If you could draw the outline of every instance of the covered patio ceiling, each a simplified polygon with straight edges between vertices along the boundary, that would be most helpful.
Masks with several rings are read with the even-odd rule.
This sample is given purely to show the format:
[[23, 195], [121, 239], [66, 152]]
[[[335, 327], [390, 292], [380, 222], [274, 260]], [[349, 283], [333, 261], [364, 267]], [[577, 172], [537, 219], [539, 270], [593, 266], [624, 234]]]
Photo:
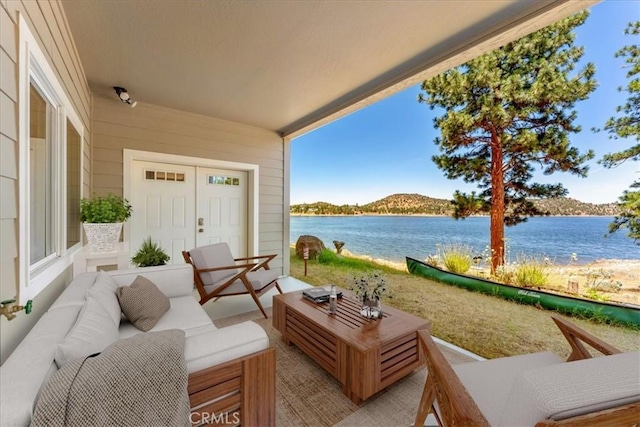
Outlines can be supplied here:
[[512, 0], [349, 1], [205, 0], [112, 0], [90, 1], [62, 0], [90, 87], [96, 95], [116, 98], [113, 86], [124, 86], [135, 100], [273, 130], [286, 137], [295, 137], [421, 81], [593, 4], [595, 0], [518, 1]]

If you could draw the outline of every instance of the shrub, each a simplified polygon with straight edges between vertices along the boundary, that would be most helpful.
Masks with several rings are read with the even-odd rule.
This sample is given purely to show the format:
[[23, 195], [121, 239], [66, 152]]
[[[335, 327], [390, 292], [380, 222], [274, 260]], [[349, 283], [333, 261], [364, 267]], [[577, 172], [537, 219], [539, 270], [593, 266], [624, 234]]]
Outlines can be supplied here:
[[100, 197], [94, 197], [91, 199], [83, 198], [80, 203], [81, 205], [81, 221], [89, 223], [115, 223], [124, 222], [132, 215], [132, 208], [128, 200], [110, 193], [108, 195]]
[[337, 266], [350, 268], [358, 270], [369, 270], [377, 267], [372, 262], [355, 258], [341, 256], [329, 249], [324, 249], [318, 256], [318, 261], [320, 264]]
[[532, 259], [522, 258], [516, 263], [514, 274], [514, 284], [519, 286], [538, 287], [543, 287], [547, 285], [548, 279], [547, 266], [544, 262], [534, 258]]
[[446, 269], [451, 272], [459, 274], [464, 274], [469, 270], [472, 264], [472, 248], [467, 245], [457, 243], [453, 243], [439, 247], [440, 256]]
[[133, 264], [139, 267], [144, 267], [164, 265], [170, 260], [170, 258], [159, 245], [151, 240], [151, 237], [147, 237], [143, 242], [140, 248], [131, 260]]

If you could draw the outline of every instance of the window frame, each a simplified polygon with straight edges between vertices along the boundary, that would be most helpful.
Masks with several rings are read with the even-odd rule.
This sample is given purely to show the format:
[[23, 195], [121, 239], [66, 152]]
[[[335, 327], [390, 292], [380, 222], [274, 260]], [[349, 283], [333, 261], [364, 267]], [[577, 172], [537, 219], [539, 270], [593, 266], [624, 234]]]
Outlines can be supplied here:
[[[83, 197], [84, 127], [78, 115], [23, 16], [19, 14], [19, 53], [18, 98], [19, 102], [18, 121], [19, 128], [18, 177], [19, 184], [18, 211], [19, 215], [18, 234], [19, 284], [18, 295], [19, 303], [23, 304], [40, 293], [71, 265], [73, 254], [82, 248], [82, 239], [68, 250], [66, 241], [67, 225], [66, 221], [67, 209], [66, 203], [67, 197], [67, 163], [67, 119], [72, 124], [80, 137], [80, 197]], [[32, 82], [53, 109], [50, 137], [51, 141], [52, 169], [51, 173], [53, 206], [53, 253], [31, 265], [30, 260], [30, 170], [29, 160], [30, 138], [30, 90]]]

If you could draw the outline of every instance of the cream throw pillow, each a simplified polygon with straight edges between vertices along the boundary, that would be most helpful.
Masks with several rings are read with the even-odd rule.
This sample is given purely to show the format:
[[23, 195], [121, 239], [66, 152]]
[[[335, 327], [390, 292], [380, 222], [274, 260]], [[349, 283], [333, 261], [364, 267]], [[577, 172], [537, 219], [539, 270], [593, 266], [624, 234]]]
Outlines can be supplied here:
[[170, 303], [168, 297], [161, 292], [153, 282], [142, 276], [137, 276], [131, 285], [118, 288], [116, 294], [122, 311], [132, 324], [137, 328], [143, 331], [149, 331], [170, 308]]
[[87, 292], [87, 297], [93, 297], [102, 305], [111, 316], [115, 324], [119, 325], [121, 318], [121, 309], [116, 294], [116, 290], [119, 288], [117, 282], [108, 274], [100, 270], [93, 285]]
[[60, 368], [73, 360], [86, 357], [92, 354], [101, 352], [107, 347], [119, 339], [118, 327], [113, 321], [111, 316], [96, 298], [89, 297], [85, 302], [79, 314], [76, 322], [67, 336], [64, 341], [57, 346], [55, 356], [55, 363]]

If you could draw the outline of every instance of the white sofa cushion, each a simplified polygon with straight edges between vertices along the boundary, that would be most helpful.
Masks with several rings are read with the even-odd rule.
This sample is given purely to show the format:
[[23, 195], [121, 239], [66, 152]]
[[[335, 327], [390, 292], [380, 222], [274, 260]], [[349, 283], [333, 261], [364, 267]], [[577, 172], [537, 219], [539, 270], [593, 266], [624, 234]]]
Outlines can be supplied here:
[[55, 362], [59, 368], [72, 360], [100, 352], [110, 345], [118, 339], [118, 327], [113, 321], [111, 316], [95, 298], [89, 297], [81, 310], [76, 323], [62, 343], [58, 344], [55, 355]]
[[[158, 331], [170, 329], [183, 329], [188, 337], [196, 332], [203, 332], [199, 328], [204, 327], [205, 330], [216, 329], [211, 320], [194, 297], [190, 296], [176, 297], [170, 299], [170, 309], [164, 314], [150, 331]], [[120, 325], [119, 332], [120, 338], [126, 338], [142, 332], [129, 322], [123, 321]]]
[[515, 380], [501, 418], [501, 425], [532, 425], [544, 419], [560, 420], [629, 403], [640, 401], [640, 351], [599, 357], [526, 370]]
[[153, 267], [148, 267], [136, 269], [111, 271], [107, 273], [118, 283], [118, 286], [129, 286], [138, 275], [148, 278], [169, 298], [193, 295], [194, 288], [193, 273], [193, 267], [189, 264], [178, 264]]
[[77, 306], [77, 310], [79, 310], [86, 300], [86, 295], [88, 291], [93, 285], [96, 279], [97, 274], [93, 272], [89, 273], [82, 273], [75, 277], [71, 283], [67, 286], [59, 297], [52, 304], [48, 311], [50, 311], [70, 306]]
[[46, 312], [36, 324], [21, 343], [0, 368], [0, 426], [28, 426], [31, 420], [31, 416], [39, 390], [55, 370], [54, 356], [57, 344], [62, 341], [76, 320], [81, 306], [72, 305], [64, 307], [60, 306], [55, 310]]
[[185, 344], [185, 356], [188, 374], [216, 365], [268, 348], [269, 344], [266, 332], [256, 323], [249, 321], [238, 324], [186, 337]]
[[87, 298], [91, 297], [96, 299], [109, 314], [116, 325], [119, 325], [121, 319], [122, 313], [116, 294], [116, 292], [118, 285], [112, 277], [103, 271], [99, 272], [93, 285], [87, 292]]
[[[476, 362], [453, 365], [453, 369], [486, 418], [492, 426], [504, 425], [499, 423], [500, 418], [514, 381], [523, 371], [539, 367], [557, 364], [563, 364], [563, 359], [550, 352], [536, 353]], [[486, 390], [491, 390], [490, 394]]]

